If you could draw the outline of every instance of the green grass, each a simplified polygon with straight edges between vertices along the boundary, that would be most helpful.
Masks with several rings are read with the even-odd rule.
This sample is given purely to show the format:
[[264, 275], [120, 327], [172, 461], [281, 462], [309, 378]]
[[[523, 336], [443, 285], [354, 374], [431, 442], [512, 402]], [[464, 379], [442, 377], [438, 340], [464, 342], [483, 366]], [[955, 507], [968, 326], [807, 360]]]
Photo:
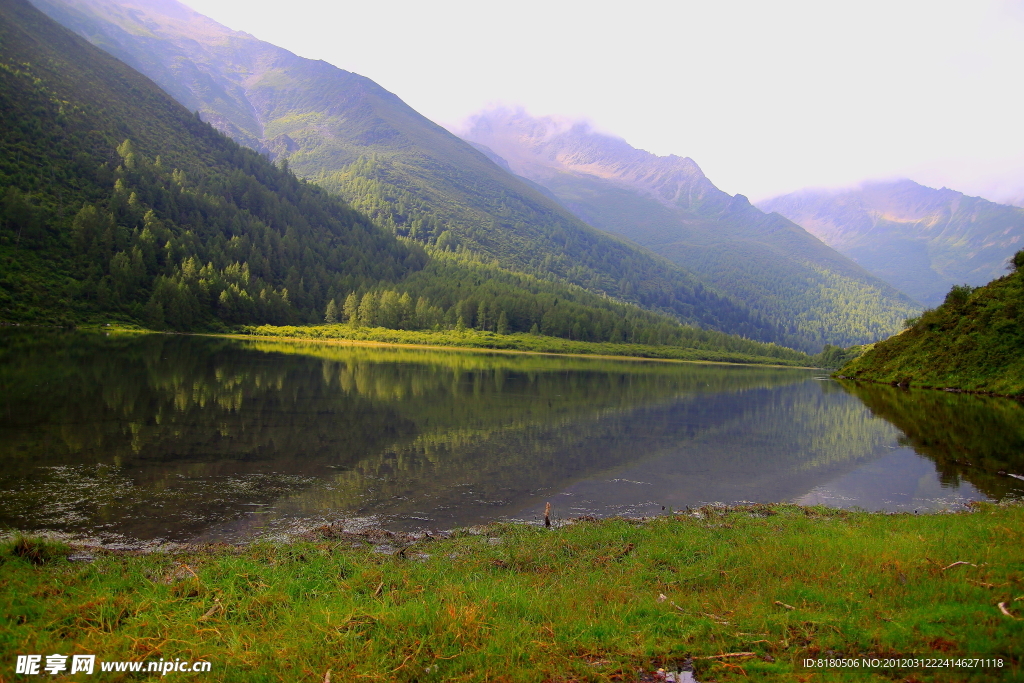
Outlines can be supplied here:
[[757, 355], [736, 351], [646, 344], [576, 341], [555, 337], [525, 333], [501, 334], [473, 329], [432, 331], [355, 327], [345, 324], [310, 326], [248, 326], [241, 328], [246, 335], [327, 341], [350, 341], [482, 349], [509, 350], [542, 353], [596, 355], [660, 359], [782, 365], [806, 368], [813, 363], [813, 358], [787, 348], [769, 344], [756, 344], [769, 352], [776, 351], [779, 356]]
[[[648, 520], [584, 521], [556, 528], [508, 524], [452, 533], [449, 538], [413, 538], [377, 531], [354, 535], [326, 526], [293, 543], [209, 547], [139, 554], [90, 549], [94, 562], [68, 562], [69, 548], [41, 539], [12, 538], [0, 546], [0, 649], [11, 654], [94, 653], [101, 660], [205, 659], [212, 663], [211, 680], [324, 680], [329, 669], [333, 681], [625, 681], [693, 657], [698, 681], [763, 680], [1019, 680], [1024, 610], [1024, 506], [983, 504], [966, 513], [918, 516], [875, 514], [783, 505], [718, 508]], [[817, 670], [813, 675], [798, 664], [806, 656], [1000, 656], [1004, 669]]]

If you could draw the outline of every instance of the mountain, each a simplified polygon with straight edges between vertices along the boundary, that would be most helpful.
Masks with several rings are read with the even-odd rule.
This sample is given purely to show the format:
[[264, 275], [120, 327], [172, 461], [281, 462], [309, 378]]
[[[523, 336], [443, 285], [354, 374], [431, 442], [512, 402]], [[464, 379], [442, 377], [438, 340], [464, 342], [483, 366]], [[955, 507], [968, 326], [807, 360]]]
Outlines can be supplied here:
[[779, 214], [764, 214], [741, 195], [731, 196], [715, 187], [692, 159], [673, 156], [661, 157], [632, 147], [623, 140], [593, 131], [587, 124], [532, 117], [521, 110], [495, 108], [471, 117], [460, 135], [503, 159], [513, 172], [547, 188], [572, 212], [593, 226], [628, 238], [704, 278], [719, 290], [751, 306], [790, 333], [815, 342], [847, 345], [872, 341], [898, 331], [901, 321], [919, 308], [911, 300]]
[[983, 285], [1004, 272], [1007, 261], [1024, 243], [1024, 209], [995, 203], [945, 188], [935, 190], [905, 179], [888, 182], [871, 182], [854, 189], [836, 190], [805, 190], [758, 203], [763, 210], [777, 212], [798, 223], [826, 243], [854, 260], [872, 273], [928, 306], [938, 305], [953, 284]]
[[21, 0], [3, 0], [0, 35], [0, 251], [4, 264], [0, 287], [2, 318], [20, 321], [52, 320], [54, 315], [77, 319], [98, 313], [186, 330], [203, 320], [303, 321], [321, 310], [328, 297], [381, 282], [395, 281], [424, 266], [427, 258], [421, 247], [403, 243], [318, 187], [305, 183], [227, 138], [175, 102], [153, 82], [64, 29]]
[[926, 311], [903, 332], [875, 345], [865, 353], [842, 367], [838, 374], [848, 378], [908, 386], [987, 392], [1024, 397], [1024, 249], [1013, 255], [1011, 263], [1014, 270], [982, 287], [954, 286], [938, 308]]
[[508, 270], [465, 253], [450, 253], [395, 236], [332, 195], [230, 139], [181, 106], [149, 79], [52, 21], [24, 0], [0, 0], [0, 265], [0, 321], [32, 323], [126, 321], [161, 329], [223, 329], [236, 324], [318, 322], [356, 307], [360, 324], [408, 329], [450, 329], [465, 325], [488, 331], [535, 332], [579, 340], [688, 345], [796, 360], [807, 359], [799, 352], [723, 334], [683, 327], [677, 320], [559, 281]]
[[238, 141], [277, 160], [287, 160], [290, 170], [340, 195], [380, 225], [396, 234], [444, 250], [468, 252], [507, 269], [543, 279], [559, 281], [671, 315], [685, 322], [761, 340], [813, 348], [813, 340], [791, 333], [679, 267], [632, 244], [592, 228], [528, 182], [505, 171], [478, 150], [427, 119], [373, 81], [322, 62], [305, 59], [241, 32], [230, 30], [172, 0], [34, 0], [40, 10], [153, 79], [177, 100]]

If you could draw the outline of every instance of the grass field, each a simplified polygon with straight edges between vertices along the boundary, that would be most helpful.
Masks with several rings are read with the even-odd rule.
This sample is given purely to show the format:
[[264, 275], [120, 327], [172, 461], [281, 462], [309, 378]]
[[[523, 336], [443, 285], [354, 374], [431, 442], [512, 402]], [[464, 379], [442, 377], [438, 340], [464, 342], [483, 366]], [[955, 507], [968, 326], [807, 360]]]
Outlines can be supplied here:
[[[892, 515], [781, 505], [702, 509], [645, 520], [585, 520], [553, 527], [499, 524], [430, 537], [324, 527], [290, 543], [185, 548], [144, 553], [70, 547], [49, 539], [11, 537], [0, 546], [0, 649], [4, 654], [0, 680], [23, 680], [12, 672], [17, 654], [95, 654], [99, 661], [205, 660], [212, 664], [209, 674], [168, 673], [172, 679], [242, 681], [649, 681], [660, 666], [672, 671], [690, 660], [697, 680], [904, 681], [1020, 680], [1024, 633], [1024, 505], [978, 504], [971, 512], [929, 515]], [[1001, 659], [1002, 668], [804, 668], [804, 658], [972, 658]], [[158, 679], [160, 674], [101, 673], [70, 677], [74, 680]]]

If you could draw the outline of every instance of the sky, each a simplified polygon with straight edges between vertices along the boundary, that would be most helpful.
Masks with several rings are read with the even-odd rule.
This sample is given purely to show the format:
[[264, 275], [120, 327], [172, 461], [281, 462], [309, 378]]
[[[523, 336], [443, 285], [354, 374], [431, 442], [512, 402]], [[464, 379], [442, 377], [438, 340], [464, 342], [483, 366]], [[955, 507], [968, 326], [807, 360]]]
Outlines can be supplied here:
[[654, 154], [690, 156], [721, 189], [756, 201], [807, 187], [846, 187], [871, 179], [907, 177], [933, 187], [945, 186], [994, 201], [1024, 203], [1024, 88], [1024, 0], [772, 0], [675, 0], [671, 2], [558, 0], [497, 2], [455, 0], [366, 2], [307, 0], [183, 0], [187, 5], [225, 25], [310, 58], [319, 59], [373, 79], [431, 119], [455, 131], [468, 116], [491, 105], [521, 106], [533, 115], [577, 118]]

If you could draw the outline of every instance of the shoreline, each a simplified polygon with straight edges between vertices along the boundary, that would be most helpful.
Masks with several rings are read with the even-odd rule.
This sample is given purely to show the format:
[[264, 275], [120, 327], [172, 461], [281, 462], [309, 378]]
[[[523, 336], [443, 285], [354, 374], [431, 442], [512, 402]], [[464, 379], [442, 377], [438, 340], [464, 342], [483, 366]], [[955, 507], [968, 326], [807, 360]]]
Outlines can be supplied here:
[[[495, 519], [464, 527], [441, 529], [393, 530], [377, 524], [346, 528], [347, 517], [339, 520], [325, 522], [321, 521], [309, 526], [297, 525], [296, 530], [265, 536], [255, 536], [243, 540], [185, 541], [168, 541], [160, 538], [143, 540], [125, 537], [115, 541], [103, 541], [90, 536], [51, 530], [27, 531], [13, 529], [0, 533], [0, 544], [22, 537], [37, 538], [64, 544], [76, 549], [123, 554], [139, 554], [219, 551], [228, 548], [243, 549], [256, 545], [286, 546], [311, 541], [322, 529], [339, 538], [387, 537], [408, 539], [411, 543], [427, 537], [438, 539], [467, 534], [480, 536], [488, 527], [503, 526], [530, 528], [544, 528], [543, 518], [530, 521], [519, 519]], [[699, 518], [711, 514], [744, 513], [754, 509], [798, 510], [804, 514], [820, 514], [823, 510], [839, 516], [853, 514], [880, 517], [914, 517], [974, 514], [981, 505], [1003, 506], [1024, 505], [1024, 499], [1009, 498], [999, 501], [968, 501], [953, 509], [945, 508], [918, 512], [840, 508], [823, 505], [806, 505], [790, 502], [742, 503], [720, 504], [710, 503], [653, 516], [635, 516], [612, 515], [605, 517], [590, 515], [552, 519], [550, 530], [564, 529], [583, 522], [599, 524], [624, 522], [632, 525], [689, 517]]]
[[[809, 365], [800, 365], [766, 356], [753, 356], [754, 360], [721, 360], [694, 358], [677, 358], [638, 354], [622, 355], [588, 352], [550, 351], [470, 345], [458, 346], [441, 344], [383, 341], [334, 337], [267, 335], [239, 332], [186, 332], [155, 330], [119, 323], [77, 325], [73, 327], [7, 322], [0, 322], [0, 327], [44, 328], [71, 331], [98, 332], [115, 332], [123, 334], [156, 334], [272, 341], [314, 343], [375, 347], [385, 347], [510, 354], [519, 354], [579, 358], [595, 358], [609, 360], [650, 361], [785, 368], [829, 371], [833, 369]], [[636, 347], [646, 349], [675, 349], [697, 353], [702, 351], [693, 347], [655, 346], [637, 344]], [[607, 342], [583, 342], [547, 337], [551, 339], [571, 344], [601, 345]], [[408, 331], [385, 328], [367, 328], [399, 333]], [[633, 346], [623, 342], [622, 346]], [[432, 332], [414, 331], [428, 334]], [[729, 355], [726, 351], [720, 354]]]
[[886, 386], [907, 390], [912, 389], [920, 389], [950, 393], [976, 395], [1010, 399], [1024, 404], [1024, 394], [1003, 394], [987, 391], [962, 389], [955, 387], [941, 387], [909, 383], [905, 384], [865, 378], [841, 375], [834, 371], [829, 377], [835, 380], [848, 381], [856, 384], [861, 382]]
[[828, 370], [819, 367], [753, 362], [702, 360], [650, 357], [636, 355], [632, 356], [612, 355], [593, 353], [578, 353], [465, 346], [452, 346], [398, 342], [389, 342], [332, 338], [296, 337], [233, 333], [168, 333], [233, 339], [293, 343], [313, 343], [346, 346], [381, 347], [478, 353], [517, 355], [528, 355], [641, 362], [685, 363], [742, 366], [767, 367], [808, 370]]

